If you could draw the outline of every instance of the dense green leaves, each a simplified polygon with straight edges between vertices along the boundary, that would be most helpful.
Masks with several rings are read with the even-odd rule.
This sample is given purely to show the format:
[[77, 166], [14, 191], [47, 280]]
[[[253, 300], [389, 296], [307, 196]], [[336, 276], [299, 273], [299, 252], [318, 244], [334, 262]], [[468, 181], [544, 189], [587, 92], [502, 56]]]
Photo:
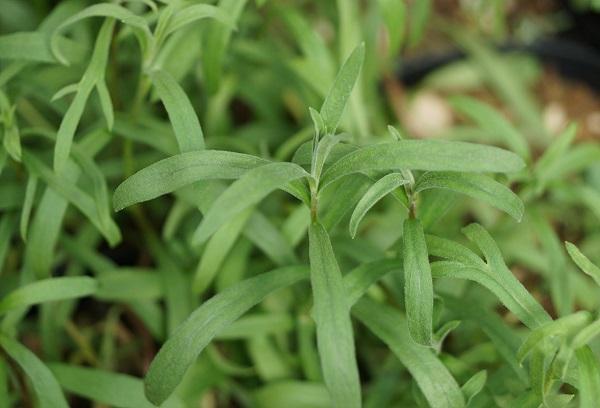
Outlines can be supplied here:
[[314, 299], [314, 306], [313, 317], [317, 326], [317, 341], [322, 367], [324, 380], [329, 390], [333, 404], [337, 407], [360, 407], [361, 394], [349, 308], [341, 273], [333, 252], [327, 232], [321, 224], [313, 223], [309, 228], [309, 246], [311, 286]]
[[433, 291], [433, 286], [426, 243], [422, 227], [419, 221], [415, 219], [407, 219], [404, 223], [403, 254], [403, 263], [405, 286], [405, 300], [408, 330], [415, 342], [427, 346], [432, 344]]
[[145, 391], [149, 400], [155, 404], [159, 404], [165, 401], [181, 381], [188, 368], [202, 351], [216, 335], [271, 292], [290, 285], [306, 277], [307, 271], [305, 267], [288, 267], [272, 271], [244, 281], [223, 291], [206, 302], [192, 313], [183, 324], [179, 326], [173, 334], [163, 346], [153, 361], [145, 379]]
[[401, 168], [419, 170], [443, 171], [484, 172], [514, 172], [523, 168], [524, 164], [522, 160], [514, 154], [498, 148], [459, 142], [450, 142], [427, 140], [402, 140], [391, 143], [382, 143], [364, 147], [346, 155], [331, 166], [323, 175], [322, 185], [323, 187], [339, 178], [349, 174], [374, 170], [391, 170]]

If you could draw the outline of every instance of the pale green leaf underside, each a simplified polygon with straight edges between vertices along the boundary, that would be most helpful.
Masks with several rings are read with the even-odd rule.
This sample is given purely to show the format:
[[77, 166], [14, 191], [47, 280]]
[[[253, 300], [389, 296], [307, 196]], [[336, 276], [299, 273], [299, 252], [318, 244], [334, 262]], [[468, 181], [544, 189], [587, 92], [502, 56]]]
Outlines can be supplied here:
[[580, 408], [592, 408], [596, 407], [600, 398], [600, 365], [597, 358], [589, 347], [585, 346], [575, 351], [579, 369]]
[[357, 204], [352, 214], [349, 224], [350, 235], [354, 238], [355, 237], [360, 223], [368, 211], [380, 200], [388, 194], [400, 186], [406, 184], [408, 181], [399, 173], [390, 173], [377, 181], [370, 187]]
[[573, 244], [569, 242], [565, 242], [565, 246], [569, 255], [575, 263], [582, 271], [588, 275], [600, 286], [600, 268], [593, 263]]

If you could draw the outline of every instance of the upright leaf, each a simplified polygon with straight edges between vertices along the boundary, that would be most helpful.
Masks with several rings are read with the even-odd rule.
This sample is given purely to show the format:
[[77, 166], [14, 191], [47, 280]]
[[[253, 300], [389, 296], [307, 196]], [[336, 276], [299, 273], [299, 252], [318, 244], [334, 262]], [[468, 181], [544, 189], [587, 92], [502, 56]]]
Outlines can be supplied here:
[[600, 365], [597, 358], [589, 347], [585, 346], [576, 350], [576, 354], [579, 370], [580, 408], [592, 408], [596, 406], [600, 400]]
[[353, 88], [358, 78], [364, 60], [365, 46], [362, 42], [349, 56], [338, 73], [334, 82], [320, 110], [321, 117], [323, 118], [326, 132], [330, 134], [335, 133]]
[[361, 393], [349, 307], [342, 278], [327, 232], [321, 224], [313, 223], [309, 228], [309, 252], [314, 309], [313, 316], [317, 326], [317, 341], [324, 379], [330, 393], [332, 401], [335, 407], [359, 407], [361, 403]]
[[433, 310], [433, 286], [427, 248], [422, 227], [418, 220], [409, 218], [404, 222], [403, 253], [405, 288], [405, 295], [406, 311], [409, 333], [416, 343], [428, 346], [432, 344]]
[[352, 312], [358, 319], [388, 346], [410, 373], [416, 382], [430, 406], [434, 408], [464, 407], [465, 403], [463, 395], [459, 386], [448, 370], [434, 354], [432, 350], [415, 343], [409, 334], [406, 320], [400, 312], [386, 305], [379, 304], [372, 300], [364, 298], [353, 307]]
[[[168, 72], [161, 70], [157, 70], [151, 73], [152, 81], [166, 109], [176, 137], [181, 152], [185, 152], [204, 149], [204, 138], [202, 129], [197, 116], [187, 95], [172, 76]], [[207, 7], [211, 6], [203, 5]]]
[[4, 350], [23, 370], [31, 382], [36, 397], [41, 408], [68, 408], [69, 406], [56, 379], [46, 365], [32, 352], [27, 348], [18, 342], [4, 334], [0, 334], [0, 345]]

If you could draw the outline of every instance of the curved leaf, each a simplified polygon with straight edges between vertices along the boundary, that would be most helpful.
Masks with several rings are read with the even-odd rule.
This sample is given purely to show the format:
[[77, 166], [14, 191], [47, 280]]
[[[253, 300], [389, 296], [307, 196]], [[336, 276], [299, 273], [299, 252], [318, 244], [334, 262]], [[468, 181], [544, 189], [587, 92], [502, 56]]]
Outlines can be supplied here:
[[456, 142], [433, 140], [403, 140], [366, 146], [344, 156], [325, 171], [321, 182], [322, 188], [339, 178], [348, 174], [373, 170], [385, 170], [406, 169], [440, 171], [484, 172], [513, 172], [521, 170], [524, 166], [523, 160], [515, 154], [499, 148], [462, 142]]
[[370, 187], [357, 204], [352, 214], [349, 224], [350, 234], [353, 238], [355, 237], [360, 223], [368, 211], [380, 200], [385, 196], [400, 186], [409, 182], [399, 173], [390, 173], [377, 181]]
[[36, 355], [23, 345], [5, 335], [0, 333], [0, 345], [4, 350], [23, 370], [31, 382], [35, 394], [41, 408], [68, 408], [69, 406], [56, 379], [48, 368]]
[[[204, 138], [202, 129], [200, 123], [196, 114], [187, 95], [172, 76], [168, 72], [161, 70], [157, 70], [151, 73], [152, 81], [160, 98], [164, 105], [169, 117], [171, 123], [181, 152], [184, 152], [204, 149]], [[212, 6], [203, 5], [207, 7]]]
[[565, 246], [568, 253], [574, 262], [582, 271], [588, 275], [600, 286], [600, 268], [593, 263], [573, 244], [569, 242], [565, 242]]
[[348, 303], [341, 273], [333, 252], [327, 232], [321, 224], [312, 223], [309, 228], [309, 251], [314, 310], [313, 315], [317, 328], [317, 343], [322, 366], [324, 380], [329, 390], [334, 407], [342, 408], [361, 407], [361, 395], [359, 375], [356, 361], [354, 341]]
[[481, 174], [468, 174], [452, 172], [428, 172], [419, 178], [414, 188], [415, 192], [418, 192], [434, 188], [439, 188], [452, 190], [466, 195], [489, 204], [507, 213], [518, 221], [522, 219], [524, 209], [524, 205], [520, 198], [507, 187], [496, 181], [492, 178]]
[[388, 346], [410, 373], [418, 385], [430, 406], [434, 408], [464, 407], [465, 403], [463, 395], [459, 386], [447, 369], [433, 353], [431, 349], [419, 345], [413, 341], [409, 334], [406, 320], [400, 312], [388, 306], [376, 302], [367, 298], [363, 298], [353, 307], [352, 312], [358, 319]]
[[113, 195], [113, 205], [116, 211], [137, 203], [150, 200], [157, 197], [171, 192], [200, 180], [217, 179], [234, 179], [238, 178], [251, 169], [269, 163], [267, 160], [250, 155], [233, 152], [210, 150], [181, 153], [155, 163], [135, 173], [118, 186]]
[[276, 290], [293, 284], [300, 280], [305, 279], [308, 273], [307, 267], [293, 266], [274, 270], [243, 281], [226, 289], [204, 303], [189, 316], [187, 320], [178, 327], [173, 334], [162, 347], [152, 362], [145, 379], [145, 393], [149, 400], [157, 405], [165, 401], [181, 381], [188, 368], [203, 350], [216, 335], [252, 307], [258, 303], [268, 294]]
[[58, 277], [56, 278], [46, 279], [37, 281], [18, 288], [11, 292], [0, 301], [0, 314], [5, 313], [10, 310], [50, 301], [62, 300], [88, 296], [95, 293], [97, 289], [97, 283], [95, 279], [88, 277]]
[[249, 171], [236, 181], [216, 199], [198, 228], [194, 233], [192, 240], [196, 244], [201, 244], [225, 222], [245, 209], [257, 203], [274, 190], [283, 187], [290, 182], [310, 175], [304, 169], [294, 163], [277, 162], [258, 167]]

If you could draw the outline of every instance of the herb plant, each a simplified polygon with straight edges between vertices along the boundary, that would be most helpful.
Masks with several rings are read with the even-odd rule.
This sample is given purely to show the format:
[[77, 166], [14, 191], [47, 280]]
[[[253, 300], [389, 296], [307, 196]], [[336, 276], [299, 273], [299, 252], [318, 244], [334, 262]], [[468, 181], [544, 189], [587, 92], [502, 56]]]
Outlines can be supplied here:
[[[0, 266], [0, 407], [27, 406], [54, 407], [79, 406], [151, 407], [218, 406], [269, 407], [594, 407], [600, 399], [600, 363], [598, 356], [600, 273], [592, 249], [598, 240], [600, 146], [594, 142], [575, 142], [576, 124], [553, 136], [544, 126], [536, 101], [508, 60], [467, 29], [442, 24], [442, 33], [470, 56], [466, 70], [514, 111], [509, 119], [494, 107], [463, 93], [450, 96], [447, 104], [468, 123], [446, 139], [414, 138], [387, 106], [380, 82], [391, 80], [402, 49], [418, 47], [429, 26], [432, 2], [287, 2], [224, 0], [218, 2], [137, 0], [89, 4], [80, 0], [23, 2], [1, 0], [0, 35]], [[431, 84], [446, 84], [445, 71], [431, 77]], [[514, 272], [522, 271], [537, 279], [533, 285]]]

